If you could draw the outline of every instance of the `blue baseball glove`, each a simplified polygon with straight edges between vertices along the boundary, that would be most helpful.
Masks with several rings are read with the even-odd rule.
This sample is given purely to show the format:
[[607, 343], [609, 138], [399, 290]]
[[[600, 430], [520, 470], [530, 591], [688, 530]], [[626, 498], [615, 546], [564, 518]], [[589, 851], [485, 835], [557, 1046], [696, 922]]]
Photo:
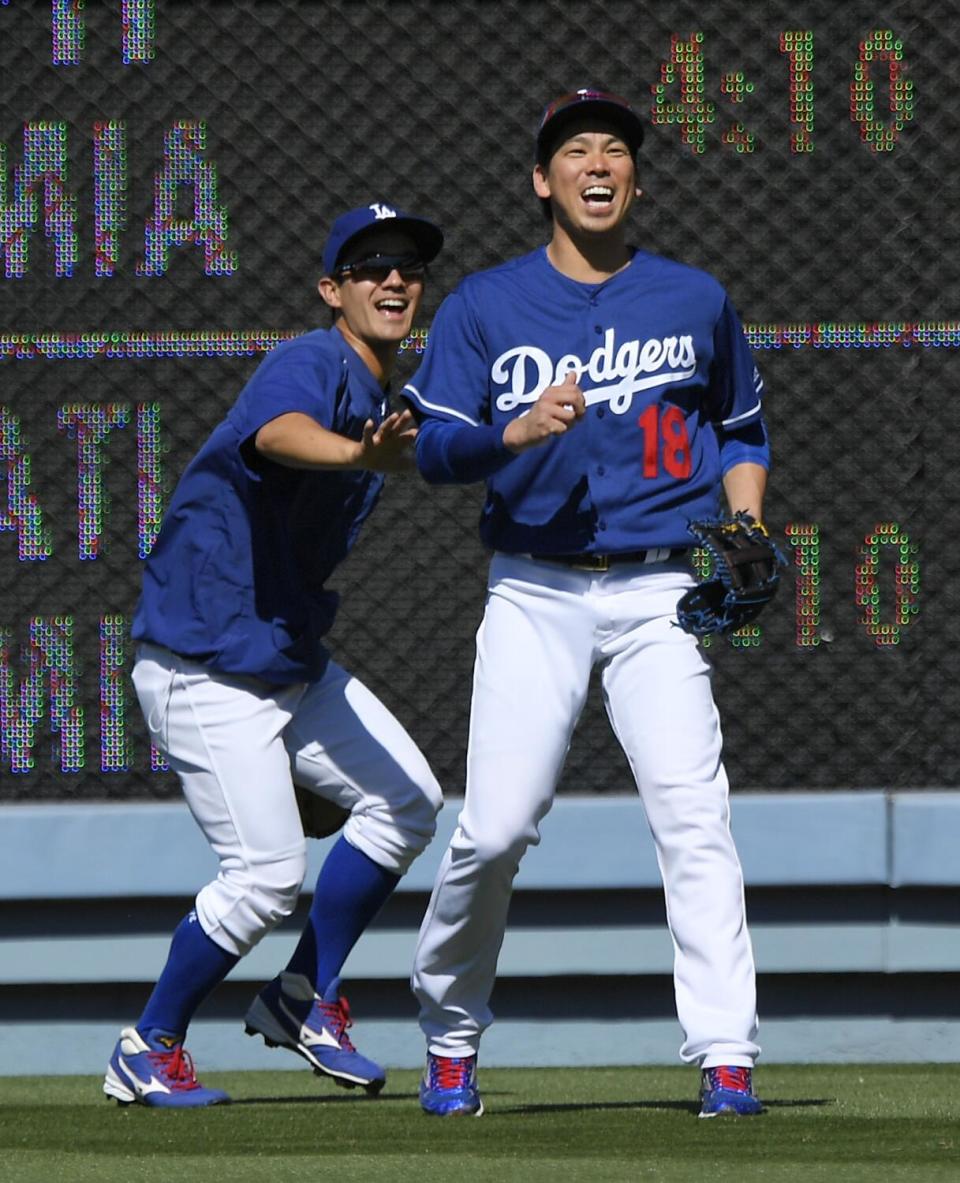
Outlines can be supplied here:
[[775, 595], [780, 581], [780, 568], [786, 566], [786, 560], [762, 524], [741, 510], [731, 517], [689, 523], [688, 529], [699, 545], [706, 549], [713, 559], [714, 576], [686, 592], [677, 604], [678, 625], [687, 632], [701, 637], [732, 632], [756, 618]]

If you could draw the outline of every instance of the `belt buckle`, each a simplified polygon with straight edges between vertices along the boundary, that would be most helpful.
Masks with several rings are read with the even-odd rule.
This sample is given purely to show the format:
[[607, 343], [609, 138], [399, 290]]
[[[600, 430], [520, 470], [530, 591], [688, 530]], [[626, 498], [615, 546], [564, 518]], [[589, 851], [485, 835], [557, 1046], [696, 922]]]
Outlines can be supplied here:
[[610, 559], [609, 555], [603, 554], [596, 554], [588, 557], [585, 556], [584, 560], [571, 564], [576, 569], [595, 572], [607, 572], [610, 568]]

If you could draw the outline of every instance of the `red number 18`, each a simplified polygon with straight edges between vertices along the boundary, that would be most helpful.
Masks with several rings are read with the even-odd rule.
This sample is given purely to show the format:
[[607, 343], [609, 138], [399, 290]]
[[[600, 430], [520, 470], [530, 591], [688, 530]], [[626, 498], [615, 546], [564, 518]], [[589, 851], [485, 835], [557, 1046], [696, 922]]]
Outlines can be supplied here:
[[687, 478], [691, 473], [691, 454], [684, 416], [680, 408], [672, 404], [662, 408], [657, 404], [650, 404], [639, 417], [638, 424], [643, 433], [643, 477], [656, 478], [659, 474], [659, 459], [661, 440], [663, 469], [674, 478]]

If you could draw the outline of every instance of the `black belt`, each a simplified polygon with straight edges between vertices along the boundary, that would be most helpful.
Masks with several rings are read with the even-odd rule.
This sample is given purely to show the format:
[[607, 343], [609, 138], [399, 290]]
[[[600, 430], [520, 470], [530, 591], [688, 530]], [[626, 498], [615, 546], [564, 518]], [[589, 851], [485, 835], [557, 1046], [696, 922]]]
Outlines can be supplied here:
[[663, 547], [608, 554], [585, 553], [561, 555], [531, 555], [536, 560], [560, 564], [582, 570], [603, 572], [609, 570], [612, 566], [629, 563], [640, 564], [651, 564], [664, 562], [687, 555], [689, 548], [667, 548]]

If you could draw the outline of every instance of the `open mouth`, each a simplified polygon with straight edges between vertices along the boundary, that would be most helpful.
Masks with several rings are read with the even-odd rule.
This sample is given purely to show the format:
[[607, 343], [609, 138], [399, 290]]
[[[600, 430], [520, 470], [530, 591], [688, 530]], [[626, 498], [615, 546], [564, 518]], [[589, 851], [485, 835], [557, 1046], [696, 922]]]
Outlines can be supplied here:
[[398, 298], [386, 298], [375, 303], [375, 306], [378, 312], [391, 319], [403, 317], [408, 307], [408, 302]]
[[581, 195], [582, 198], [589, 206], [600, 209], [609, 207], [612, 203], [614, 198], [614, 189], [608, 186], [600, 185], [593, 185], [585, 189]]

